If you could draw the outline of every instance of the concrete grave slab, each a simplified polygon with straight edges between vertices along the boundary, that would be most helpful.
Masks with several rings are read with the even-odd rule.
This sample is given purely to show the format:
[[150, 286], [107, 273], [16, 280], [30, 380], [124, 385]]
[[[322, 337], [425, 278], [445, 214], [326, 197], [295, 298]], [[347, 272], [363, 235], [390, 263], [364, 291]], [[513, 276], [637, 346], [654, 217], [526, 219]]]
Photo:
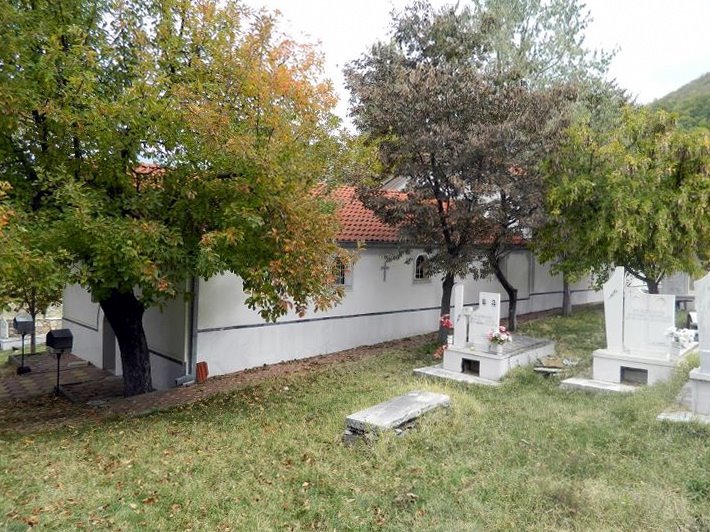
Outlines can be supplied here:
[[692, 379], [681, 388], [681, 389], [676, 399], [676, 403], [657, 416], [658, 421], [685, 423], [695, 422], [703, 424], [710, 424], [710, 415], [703, 414], [693, 411], [693, 402], [695, 398]]
[[[512, 369], [516, 367], [529, 365], [542, 358], [553, 355], [555, 351], [555, 343], [549, 340], [516, 335], [512, 342], [504, 344], [502, 354], [488, 352], [488, 345], [483, 349], [478, 348], [474, 345], [466, 347], [450, 346], [444, 351], [443, 368], [451, 372], [469, 373], [486, 380], [499, 381]], [[470, 372], [465, 371], [465, 366], [470, 361], [474, 361], [477, 365], [478, 371]]]
[[444, 369], [441, 364], [429, 367], [418, 368], [414, 370], [415, 375], [422, 377], [454, 381], [472, 385], [501, 386], [501, 382], [487, 379], [458, 371], [452, 371]]
[[581, 378], [572, 378], [561, 381], [560, 388], [568, 390], [579, 390], [600, 393], [632, 393], [638, 390], [638, 387], [624, 384]]
[[414, 391], [347, 416], [346, 422], [347, 428], [358, 433], [371, 432], [377, 432], [395, 429], [411, 422], [427, 412], [444, 407], [450, 406], [450, 399], [448, 395], [425, 391]]

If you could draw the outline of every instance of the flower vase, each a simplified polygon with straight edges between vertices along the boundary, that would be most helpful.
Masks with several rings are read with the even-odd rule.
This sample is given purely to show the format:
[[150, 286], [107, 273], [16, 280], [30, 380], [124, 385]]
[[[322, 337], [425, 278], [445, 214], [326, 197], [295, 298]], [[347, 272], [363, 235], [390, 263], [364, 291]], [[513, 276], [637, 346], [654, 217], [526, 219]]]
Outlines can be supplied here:
[[678, 356], [682, 353], [683, 347], [681, 343], [679, 342], [672, 341], [670, 345], [670, 354], [677, 357]]
[[489, 344], [489, 352], [493, 354], [502, 355], [503, 353], [503, 344], [494, 343], [490, 343], [492, 344]]
[[448, 346], [452, 346], [454, 342], [454, 336], [453, 334], [449, 334], [448, 336], [447, 334], [447, 344]]

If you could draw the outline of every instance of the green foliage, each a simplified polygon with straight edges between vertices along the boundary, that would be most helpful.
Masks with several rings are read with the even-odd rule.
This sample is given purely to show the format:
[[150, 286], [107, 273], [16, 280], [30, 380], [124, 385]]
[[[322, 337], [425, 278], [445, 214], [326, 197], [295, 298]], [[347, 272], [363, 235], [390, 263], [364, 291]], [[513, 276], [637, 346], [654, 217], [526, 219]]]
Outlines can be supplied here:
[[[20, 213], [39, 222], [24, 226], [30, 243], [42, 239], [44, 252], [67, 260], [69, 280], [87, 287], [111, 320], [127, 368], [126, 352], [141, 351], [132, 361], [149, 357], [140, 324], [144, 308], [175, 296], [191, 276], [208, 277], [228, 270], [242, 277], [250, 306], [258, 307], [263, 317], [272, 320], [293, 308], [301, 314], [310, 305], [324, 309], [341, 295], [333, 286], [329, 258], [337, 253], [335, 221], [325, 200], [313, 192], [321, 175], [332, 177], [328, 161], [340, 148], [335, 139], [336, 120], [330, 111], [335, 101], [329, 84], [321, 79], [321, 57], [313, 48], [296, 43], [279, 33], [274, 16], [249, 12], [236, 2], [159, 0], [30, 2], [0, 1], [0, 170], [11, 187], [3, 206], [19, 214], [7, 223], [21, 220]], [[123, 308], [107, 308], [121, 300]], [[22, 269], [23, 263], [14, 261], [12, 267]], [[121, 318], [138, 323], [118, 323]]]
[[17, 220], [22, 216], [18, 215], [2, 233], [0, 252], [0, 278], [3, 282], [0, 286], [0, 300], [9, 301], [28, 312], [33, 318], [39, 313], [43, 313], [50, 305], [61, 301], [63, 289], [68, 277], [68, 268], [67, 255], [62, 250], [56, 251], [46, 235], [42, 233], [43, 221], [35, 219], [31, 221]]
[[[71, 258], [73, 279], [88, 287], [99, 302], [113, 291], [138, 293], [144, 307], [174, 295], [189, 274], [207, 276], [226, 271], [240, 273], [265, 317], [275, 318], [291, 305], [302, 308], [313, 300], [323, 303], [333, 295], [324, 291], [328, 269], [320, 265], [333, 249], [333, 225], [312, 189], [335, 148], [332, 132], [335, 121], [329, 111], [334, 101], [328, 85], [317, 81], [321, 58], [311, 49], [279, 36], [272, 16], [249, 14], [236, 3], [193, 2], [72, 2], [2, 3], [0, 70], [0, 161], [4, 177], [12, 186], [8, 203], [19, 212], [42, 213], [42, 230], [51, 233], [56, 247]], [[161, 168], [139, 165], [147, 159], [159, 163]]]
[[[510, 322], [514, 329], [516, 290], [507, 280], [500, 265], [503, 257], [522, 242], [541, 220], [544, 197], [538, 163], [553, 146], [577, 93], [596, 83], [606, 67], [606, 57], [599, 58], [582, 46], [582, 33], [588, 19], [576, 1], [538, 2], [497, 0], [435, 10], [427, 1], [416, 2], [393, 19], [391, 39], [374, 44], [363, 56], [346, 67], [346, 80], [351, 91], [353, 120], [369, 142], [378, 148], [383, 165], [380, 182], [362, 181], [361, 199], [387, 223], [398, 226], [401, 252], [423, 247], [429, 254], [431, 270], [444, 278], [442, 313], [448, 313], [447, 291], [456, 275], [495, 273], [512, 300]], [[391, 195], [377, 186], [390, 177], [407, 177], [406, 195]]]
[[701, 127], [710, 129], [710, 73], [707, 73], [676, 90], [650, 104], [651, 109], [663, 109], [677, 114], [679, 125], [686, 129]]
[[590, 127], [590, 116], [581, 119], [568, 129], [566, 141], [546, 162], [549, 220], [545, 227], [536, 233], [535, 242], [542, 261], [559, 259], [555, 269], [577, 276], [591, 269], [603, 277], [613, 265], [622, 266], [648, 284], [654, 292], [663, 276], [680, 271], [695, 273], [700, 268], [699, 260], [706, 260], [710, 233], [710, 138], [706, 131], [684, 132], [677, 128], [673, 117], [662, 111], [655, 112], [628, 107], [613, 128]]

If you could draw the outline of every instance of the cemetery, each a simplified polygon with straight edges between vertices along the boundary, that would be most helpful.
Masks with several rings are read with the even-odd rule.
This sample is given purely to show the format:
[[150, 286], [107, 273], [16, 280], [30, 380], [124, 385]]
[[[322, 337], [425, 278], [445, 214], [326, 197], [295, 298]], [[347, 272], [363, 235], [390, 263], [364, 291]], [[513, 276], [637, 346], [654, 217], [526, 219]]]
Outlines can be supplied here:
[[668, 380], [680, 361], [690, 353], [697, 349], [698, 344], [695, 340], [695, 332], [688, 335], [677, 333], [675, 315], [675, 296], [666, 294], [647, 294], [637, 286], [631, 286], [623, 268], [617, 267], [604, 285], [604, 309], [606, 340], [606, 348], [593, 351], [593, 379], [568, 379], [562, 382], [563, 387], [573, 389], [577, 388], [604, 391], [632, 392], [636, 390], [635, 385], [653, 384]]
[[[661, 96], [703, 61], [706, 0], [640, 9], [616, 3], [546, 0], [315, 2], [235, 0], [89, 2], [88, 0], [0, 3], [0, 525], [1, 530], [416, 531], [710, 530], [710, 106], [710, 74]], [[630, 56], [616, 42], [630, 37]]]
[[[393, 528], [456, 530], [461, 523], [461, 508], [466, 508], [466, 523], [490, 529], [620, 528], [642, 530], [707, 524], [707, 430], [697, 425], [659, 423], [655, 418], [687, 379], [688, 366], [683, 374], [631, 394], [599, 395], [561, 390], [556, 379], [543, 378], [524, 365], [509, 372], [498, 386], [459, 386], [455, 382], [414, 377], [411, 369], [431, 364], [432, 338], [425, 337], [370, 350], [371, 355], [336, 357], [337, 362], [316, 367], [303, 362], [302, 372], [273, 374], [204, 400], [144, 416], [100, 418], [103, 409], [85, 406], [73, 416], [65, 412], [67, 427], [8, 434], [9, 412], [0, 407], [0, 433], [9, 444], [3, 453], [0, 510], [8, 519], [57, 528], [74, 528], [88, 518], [97, 528], [140, 528], [143, 521], [158, 529], [190, 526], [198, 518], [206, 528], [258, 529], [261, 524], [298, 522], [304, 526], [377, 528], [381, 522]], [[515, 336], [554, 337], [557, 349], [591, 369], [591, 353], [605, 341], [602, 309], [581, 307], [570, 318], [552, 317], [522, 323]], [[384, 427], [375, 438], [358, 438], [349, 446], [341, 441], [350, 416], [355, 424], [376, 420], [372, 408], [415, 392], [447, 396], [449, 406], [419, 416], [416, 426], [400, 433]], [[33, 403], [32, 418], [42, 415], [42, 403]], [[205, 385], [228, 382], [222, 377], [206, 381]], [[386, 417], [398, 426], [402, 418]]]
[[[231, 273], [196, 280], [192, 299], [179, 295], [160, 306], [147, 309], [143, 320], [149, 348], [154, 388], [163, 389], [174, 387], [177, 380], [194, 379], [196, 363], [205, 362], [212, 377], [287, 360], [295, 360], [430, 332], [439, 319], [442, 288], [438, 278], [431, 276], [417, 277], [416, 262], [427, 256], [419, 249], [397, 259], [390, 258], [397, 251], [397, 235], [357, 198], [354, 187], [342, 186], [332, 192], [340, 208], [335, 212], [340, 222], [338, 244], [345, 249], [358, 251], [342, 278], [345, 296], [340, 304], [329, 310], [317, 312], [309, 309], [302, 317], [293, 309], [275, 322], [268, 322], [246, 304], [247, 294], [239, 277]], [[72, 329], [75, 339], [74, 353], [96, 366], [122, 375], [120, 353], [115, 335], [101, 307], [83, 287], [69, 284], [64, 291], [63, 327]], [[549, 264], [541, 264], [528, 249], [519, 245], [505, 257], [503, 267], [518, 288], [518, 313], [522, 315], [559, 308], [562, 300], [562, 277], [552, 273]], [[452, 300], [452, 310], [460, 316], [457, 329], [459, 341], [470, 316], [475, 320], [480, 313], [466, 314], [479, 307], [479, 292], [497, 293], [497, 317], [508, 312], [508, 302], [501, 285], [493, 276], [475, 278], [469, 275], [457, 280], [461, 291], [460, 312]], [[508, 356], [500, 362], [497, 355], [480, 357], [486, 380], [496, 382], [511, 367], [524, 364], [553, 348], [524, 347], [525, 338], [503, 346]], [[574, 305], [584, 305], [601, 301], [601, 293], [592, 287], [589, 275], [570, 285]], [[478, 325], [477, 354], [484, 355], [489, 345], [481, 337], [490, 331]]]
[[496, 386], [503, 377], [513, 368], [529, 365], [542, 358], [554, 354], [555, 346], [553, 341], [517, 335], [513, 337], [501, 325], [501, 297], [499, 293], [480, 292], [477, 308], [470, 306], [464, 306], [464, 287], [456, 284], [454, 291], [453, 337], [444, 351], [442, 364], [430, 367], [416, 369], [414, 374], [463, 382]]

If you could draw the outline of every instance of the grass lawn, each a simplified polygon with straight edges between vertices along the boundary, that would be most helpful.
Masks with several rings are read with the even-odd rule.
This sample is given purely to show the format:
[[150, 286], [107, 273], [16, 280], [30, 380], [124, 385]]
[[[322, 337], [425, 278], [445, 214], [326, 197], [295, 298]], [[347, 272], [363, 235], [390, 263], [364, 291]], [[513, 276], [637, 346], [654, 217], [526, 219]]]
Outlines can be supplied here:
[[[560, 390], [554, 378], [545, 379], [527, 368], [516, 370], [500, 388], [466, 387], [416, 379], [411, 369], [431, 363], [432, 346], [413, 352], [384, 348], [380, 356], [348, 362], [305, 375], [290, 376], [167, 412], [32, 435], [4, 435], [0, 457], [0, 520], [8, 530], [23, 530], [28, 523], [47, 529], [256, 530], [307, 529], [350, 530], [710, 530], [710, 427], [660, 423], [654, 418], [675, 397], [683, 378], [629, 395], [598, 396]], [[346, 415], [416, 388], [451, 394], [451, 411], [432, 414], [403, 437], [388, 435], [347, 448], [340, 443]], [[562, 356], [583, 359], [576, 373], [588, 368], [592, 349], [604, 343], [601, 310], [585, 308], [570, 319], [550, 317], [523, 325], [525, 333], [555, 337]]]

